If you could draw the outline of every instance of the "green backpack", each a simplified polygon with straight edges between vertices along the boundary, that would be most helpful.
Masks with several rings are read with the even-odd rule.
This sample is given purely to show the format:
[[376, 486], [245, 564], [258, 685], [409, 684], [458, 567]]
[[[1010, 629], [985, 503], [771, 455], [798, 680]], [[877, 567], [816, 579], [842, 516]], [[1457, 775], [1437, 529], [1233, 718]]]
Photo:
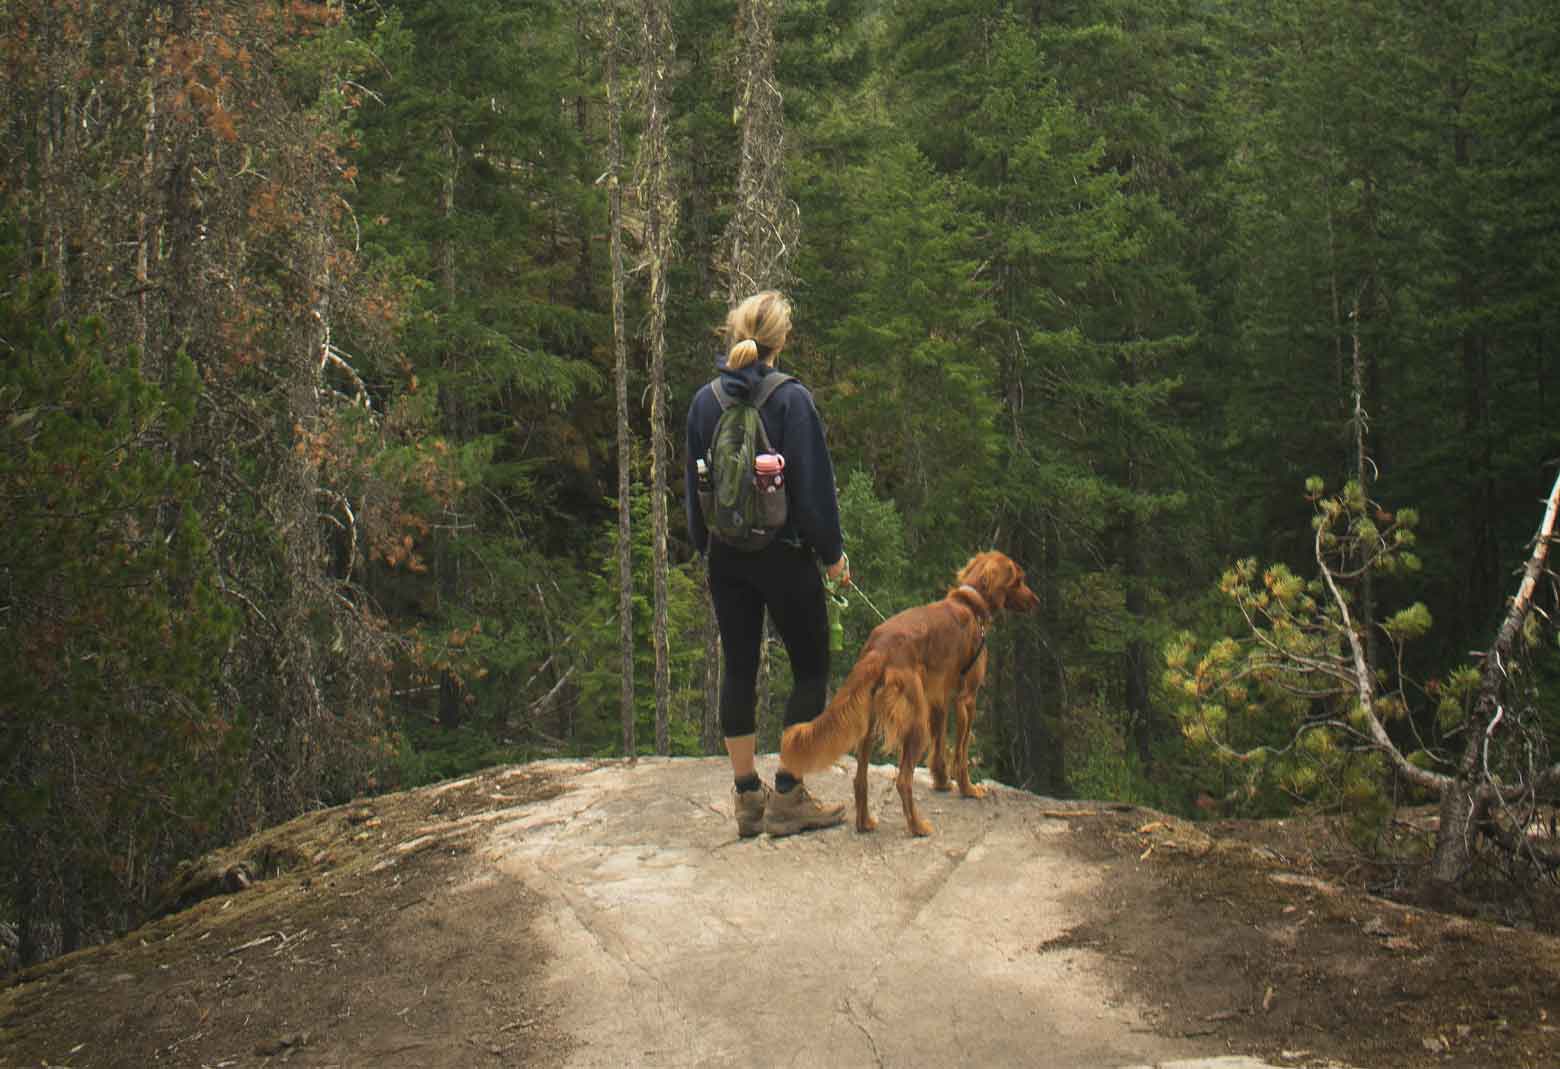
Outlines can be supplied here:
[[727, 395], [718, 377], [710, 384], [722, 411], [704, 459], [705, 472], [699, 486], [700, 506], [710, 534], [725, 544], [748, 552], [767, 547], [787, 521], [786, 495], [781, 476], [773, 476], [761, 487], [755, 468], [756, 457], [762, 453], [774, 453], [758, 411], [778, 387], [794, 377], [784, 373], [772, 372], [762, 379], [749, 399], [737, 399]]

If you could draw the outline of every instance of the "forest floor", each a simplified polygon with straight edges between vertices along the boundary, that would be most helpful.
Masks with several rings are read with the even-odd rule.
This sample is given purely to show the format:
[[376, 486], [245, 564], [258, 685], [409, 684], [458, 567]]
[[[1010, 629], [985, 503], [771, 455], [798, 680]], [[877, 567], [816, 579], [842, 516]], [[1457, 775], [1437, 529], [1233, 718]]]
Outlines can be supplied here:
[[[1195, 1056], [1248, 1055], [1275, 1065], [1390, 1069], [1552, 1067], [1560, 1063], [1560, 938], [1527, 928], [1424, 910], [1364, 893], [1358, 870], [1321, 823], [1301, 821], [1193, 824], [1141, 809], [1043, 799], [1000, 788], [979, 802], [916, 789], [939, 831], [931, 841], [905, 837], [886, 770], [877, 770], [879, 832], [866, 837], [844, 828], [781, 840], [736, 840], [721, 761], [531, 764], [313, 813], [191, 865], [169, 892], [170, 913], [119, 940], [40, 965], [0, 986], [0, 1066], [523, 1066], [724, 1064], [732, 1053], [710, 1045], [723, 988], [687, 987], [735, 970], [714, 954], [747, 940], [754, 969], [780, 956], [742, 917], [675, 919], [704, 909], [696, 895], [726, 877], [771, 887], [795, 908], [798, 929], [814, 924], [803, 888], [842, 883], [824, 950], [800, 950], [786, 968], [850, 973], [836, 992], [814, 1039], [841, 1064], [1000, 1063], [1003, 1026], [979, 1019], [985, 1003], [1044, 1066], [1129, 1065]], [[587, 882], [572, 884], [558, 844], [657, 820], [655, 798], [690, 832], [661, 849], [590, 847]], [[770, 1027], [759, 1012], [735, 1034], [755, 1037], [748, 1064], [822, 1064], [776, 1050], [792, 1020]], [[570, 1014], [582, 991], [635, 993], [609, 1036], [602, 1005]], [[633, 942], [632, 916], [650, 908], [664, 943], [647, 951]], [[1013, 1026], [1013, 1006], [1052, 1007], [1057, 1018]], [[1104, 1038], [1071, 1035], [1072, 1019], [1117, 1030]], [[814, 788], [825, 797], [848, 798], [843, 772]], [[853, 896], [885, 925], [841, 914]], [[952, 956], [935, 941], [951, 931], [967, 942]], [[671, 774], [695, 778], [668, 792], [655, 785]], [[980, 976], [1000, 976], [996, 995], [972, 986]]]

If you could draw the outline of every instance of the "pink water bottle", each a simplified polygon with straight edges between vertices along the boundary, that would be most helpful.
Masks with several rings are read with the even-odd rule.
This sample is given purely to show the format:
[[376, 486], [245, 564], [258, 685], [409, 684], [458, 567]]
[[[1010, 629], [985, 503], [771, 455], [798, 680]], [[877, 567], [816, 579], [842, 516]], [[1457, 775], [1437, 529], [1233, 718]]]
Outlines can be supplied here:
[[785, 464], [785, 458], [779, 454], [768, 453], [755, 456], [755, 471], [758, 484], [765, 493], [775, 493], [783, 490], [784, 480], [783, 471]]
[[788, 511], [787, 497], [784, 487], [784, 457], [778, 454], [768, 453], [756, 455], [754, 465], [755, 488], [759, 491], [759, 504], [764, 526], [768, 528], [782, 528], [787, 521]]

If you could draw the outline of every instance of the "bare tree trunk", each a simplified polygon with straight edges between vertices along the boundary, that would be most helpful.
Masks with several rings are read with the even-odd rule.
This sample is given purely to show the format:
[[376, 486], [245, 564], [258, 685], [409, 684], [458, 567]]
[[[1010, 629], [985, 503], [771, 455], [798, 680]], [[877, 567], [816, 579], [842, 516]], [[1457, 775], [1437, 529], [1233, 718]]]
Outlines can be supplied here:
[[155, 362], [161, 357], [150, 350], [149, 310], [152, 242], [149, 203], [154, 183], [156, 164], [157, 76], [158, 49], [154, 41], [148, 47], [144, 96], [145, 115], [143, 129], [142, 170], [142, 185], [137, 194], [135, 272], [136, 288], [136, 312], [135, 337], [149, 377], [154, 381], [161, 381], [161, 369]]
[[[1365, 404], [1366, 373], [1360, 335], [1363, 298], [1358, 293], [1353, 304], [1351, 338], [1352, 342], [1351, 373], [1353, 404], [1351, 422], [1354, 434], [1355, 477], [1363, 494], [1369, 498], [1373, 477], [1373, 467], [1369, 449], [1369, 419]], [[1373, 570], [1367, 568], [1361, 578], [1361, 597], [1359, 626], [1364, 639], [1367, 666], [1373, 673], [1379, 664], [1378, 637], [1375, 623], [1377, 599]], [[1362, 293], [1370, 286], [1368, 280], [1362, 288]]]
[[728, 297], [733, 302], [757, 290], [784, 287], [789, 281], [789, 263], [800, 227], [798, 208], [785, 197], [783, 101], [775, 77], [775, 28], [784, 0], [740, 0], [739, 17], [744, 45], [739, 69], [745, 77], [739, 89], [738, 111], [742, 124], [741, 154], [738, 168], [737, 203], [727, 234], [730, 251]]
[[281, 656], [278, 669], [285, 727], [284, 783], [273, 785], [285, 807], [294, 812], [314, 801], [327, 771], [321, 739], [326, 705], [319, 686], [319, 644], [314, 640], [316, 615], [322, 607], [322, 558], [317, 499], [320, 487], [319, 470], [303, 438], [317, 431], [320, 420], [319, 372], [328, 343], [330, 314], [329, 237], [322, 212], [302, 235], [303, 247], [296, 267], [305, 284], [302, 307], [296, 310], [298, 329], [286, 358], [284, 398], [286, 424], [295, 438], [281, 459], [274, 492], [282, 546], [282, 576], [285, 584], [280, 631]]
[[621, 169], [623, 152], [621, 130], [622, 105], [617, 64], [620, 39], [618, 0], [606, 0], [607, 18], [605, 74], [608, 103], [608, 165], [613, 342], [617, 424], [618, 568], [618, 607], [620, 655], [620, 712], [623, 756], [632, 758], [636, 751], [633, 602], [631, 474], [634, 442], [629, 428], [627, 350], [625, 324]]
[[438, 240], [435, 251], [441, 286], [447, 301], [453, 301], [456, 290], [454, 243], [452, 231], [456, 205], [456, 192], [460, 162], [459, 151], [453, 129], [445, 127], [441, 132], [442, 149], [445, 161], [445, 170], [441, 184], [440, 207], [446, 226], [445, 235]]
[[[456, 241], [454, 234], [460, 164], [460, 149], [453, 127], [446, 126], [440, 132], [445, 168], [441, 185], [440, 209], [445, 225], [444, 233], [436, 243], [434, 251], [446, 310], [453, 310], [457, 299]], [[447, 530], [434, 532], [435, 595], [440, 615], [447, 614], [458, 597], [459, 583], [458, 552], [453, 544], [459, 525], [453, 518]], [[437, 716], [441, 728], [447, 731], [459, 730], [464, 718], [463, 685], [449, 666], [440, 670]], [[462, 415], [463, 403], [459, 391], [452, 386], [439, 392], [447, 431], [459, 440], [465, 439]], [[460, 352], [453, 347], [447, 351], [444, 363], [452, 384], [459, 374]]]
[[668, 496], [665, 371], [667, 290], [677, 208], [672, 186], [669, 157], [669, 90], [666, 78], [676, 49], [665, 0], [646, 0], [643, 10], [644, 84], [646, 119], [642, 142], [642, 183], [650, 261], [650, 311], [649, 315], [650, 385], [651, 489], [654, 587], [655, 711], [656, 753], [669, 754], [670, 689], [667, 580]]
[[[1496, 787], [1484, 774], [1490, 748], [1508, 712], [1503, 704], [1510, 661], [1530, 612], [1539, 579], [1548, 572], [1548, 551], [1554, 540], [1557, 517], [1560, 513], [1560, 475], [1548, 494], [1545, 511], [1517, 591], [1493, 643], [1484, 658], [1478, 695], [1464, 737], [1466, 741], [1452, 787], [1441, 794], [1440, 823], [1428, 877], [1431, 892], [1445, 891], [1468, 871], [1472, 852], [1472, 835], [1498, 796]], [[1502, 790], [1529, 792], [1536, 797], [1560, 784], [1560, 763], [1534, 775], [1531, 781]]]
[[[588, 29], [591, 6], [585, 2], [575, 6], [575, 46], [576, 76], [581, 87], [574, 99], [575, 125], [582, 144], [590, 143], [590, 104], [592, 99], [589, 43], [592, 37]], [[578, 248], [574, 284], [574, 298], [584, 307], [593, 307], [595, 294], [591, 227], [594, 221], [583, 215], [577, 224]], [[582, 184], [589, 184], [592, 175], [586, 171], [595, 163], [593, 154], [582, 154], [579, 177]], [[616, 10], [608, 13], [611, 35], [615, 38], [611, 45], [615, 48]], [[617, 92], [617, 86], [608, 88], [609, 104]]]
[[[200, 228], [192, 188], [194, 167], [189, 133], [177, 133], [167, 174], [164, 198], [162, 236], [167, 245], [167, 269], [161, 272], [167, 309], [167, 336], [163, 340], [162, 351], [174, 354], [190, 341], [190, 311], [186, 306], [195, 291], [193, 280], [193, 250]], [[169, 22], [171, 43], [180, 47], [193, 32], [188, 0], [171, 0]]]
[[1041, 583], [1041, 632], [1037, 645], [1041, 646], [1039, 663], [1049, 669], [1049, 678], [1041, 678], [1042, 690], [1038, 719], [1045, 730], [1046, 760], [1042, 781], [1050, 793], [1068, 794], [1064, 723], [1066, 710], [1066, 668], [1056, 644], [1063, 631], [1060, 568], [1060, 537], [1056, 523], [1048, 519], [1041, 526], [1045, 538]]

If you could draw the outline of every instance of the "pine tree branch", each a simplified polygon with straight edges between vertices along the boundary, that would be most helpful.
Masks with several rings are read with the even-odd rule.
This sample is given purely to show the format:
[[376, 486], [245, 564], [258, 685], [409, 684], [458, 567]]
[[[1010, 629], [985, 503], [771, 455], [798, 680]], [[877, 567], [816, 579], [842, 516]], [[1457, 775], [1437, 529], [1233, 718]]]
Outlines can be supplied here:
[[1392, 741], [1375, 709], [1374, 681], [1363, 642], [1353, 622], [1347, 603], [1336, 583], [1324, 551], [1325, 539], [1331, 528], [1332, 518], [1330, 513], [1318, 524], [1314, 544], [1315, 558], [1332, 601], [1341, 614], [1342, 630], [1347, 640], [1353, 663], [1354, 681], [1361, 712], [1365, 719], [1370, 738], [1378, 750], [1385, 755], [1399, 773], [1410, 782], [1441, 795], [1452, 783], [1452, 777], [1421, 768], [1409, 761]]

